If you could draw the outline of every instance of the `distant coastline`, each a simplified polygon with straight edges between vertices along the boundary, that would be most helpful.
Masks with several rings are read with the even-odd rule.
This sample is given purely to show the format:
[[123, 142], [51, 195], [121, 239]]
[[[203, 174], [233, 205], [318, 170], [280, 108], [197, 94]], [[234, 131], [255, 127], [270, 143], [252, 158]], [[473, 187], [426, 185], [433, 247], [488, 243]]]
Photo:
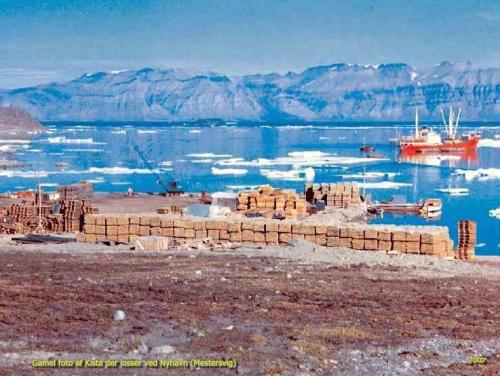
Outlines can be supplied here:
[[497, 88], [500, 83], [500, 68], [476, 68], [469, 63], [456, 63], [444, 62], [439, 65], [425, 68], [416, 68], [400, 63], [375, 65], [335, 64], [312, 67], [300, 72], [276, 73], [233, 76], [212, 72], [196, 72], [180, 69], [145, 69], [113, 72], [100, 72], [85, 74], [69, 82], [47, 84], [10, 90], [0, 90], [0, 105], [12, 105], [23, 109], [36, 118], [46, 121], [79, 121], [120, 122], [140, 121], [165, 122], [192, 122], [198, 119], [221, 119], [227, 122], [258, 122], [278, 124], [284, 123], [301, 124], [305, 123], [384, 122], [412, 121], [417, 107], [422, 121], [441, 121], [441, 110], [447, 111], [449, 106], [462, 109], [460, 121], [495, 121], [500, 118], [498, 107], [500, 96]]
[[[376, 121], [372, 120], [362, 121], [333, 121], [311, 122], [300, 121], [294, 122], [271, 122], [261, 121], [257, 122], [247, 121], [230, 122], [218, 121], [206, 121], [202, 119], [195, 121], [148, 121], [140, 120], [118, 121], [82, 121], [76, 120], [54, 121], [46, 120], [40, 122], [44, 125], [69, 126], [74, 127], [76, 122], [81, 125], [96, 126], [127, 126], [125, 125], [136, 126], [145, 125], [153, 127], [185, 126], [186, 127], [207, 127], [252, 126], [259, 127], [264, 126], [277, 127], [296, 126], [305, 127], [309, 126], [314, 127], [352, 127], [353, 129], [357, 127], [368, 127], [372, 128], [385, 127], [394, 127], [410, 128], [414, 127], [414, 120], [394, 121]], [[500, 127], [500, 121], [481, 121], [464, 121], [460, 122], [461, 126], [466, 128], [485, 127]], [[441, 127], [443, 124], [437, 121], [431, 122], [423, 121], [422, 125], [426, 125], [434, 127]]]

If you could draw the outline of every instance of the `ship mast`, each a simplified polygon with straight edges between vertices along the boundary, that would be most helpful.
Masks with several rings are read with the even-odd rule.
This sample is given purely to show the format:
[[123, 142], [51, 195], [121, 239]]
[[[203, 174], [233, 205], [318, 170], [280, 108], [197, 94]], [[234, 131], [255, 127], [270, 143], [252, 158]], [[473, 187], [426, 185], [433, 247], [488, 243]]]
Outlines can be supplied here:
[[461, 109], [459, 109], [455, 122], [454, 131], [454, 139], [456, 136], [458, 128], [458, 124], [461, 112]]
[[415, 112], [415, 137], [419, 137], [419, 133], [418, 120], [419, 122], [418, 115], [418, 107], [416, 107]]
[[444, 114], [442, 108], [441, 110], [441, 114], [447, 136], [450, 139], [455, 139], [456, 137], [457, 132], [458, 128], [458, 124], [461, 112], [460, 108], [456, 117], [451, 106], [450, 107], [449, 109], [448, 122], [446, 122]]
[[447, 124], [445, 119], [443, 110], [442, 109], [440, 110], [443, 122], [445, 129], [446, 134], [449, 135], [448, 125]]

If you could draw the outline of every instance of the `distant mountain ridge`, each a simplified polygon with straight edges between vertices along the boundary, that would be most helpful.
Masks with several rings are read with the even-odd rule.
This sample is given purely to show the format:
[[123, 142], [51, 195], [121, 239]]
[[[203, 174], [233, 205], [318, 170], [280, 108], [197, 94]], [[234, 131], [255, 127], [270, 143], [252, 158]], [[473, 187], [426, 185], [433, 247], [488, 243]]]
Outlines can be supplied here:
[[436, 66], [417, 70], [406, 64], [359, 65], [353, 64], [334, 64], [309, 68], [301, 72], [258, 74], [242, 76], [232, 76], [211, 72], [199, 72], [180, 69], [146, 69], [88, 74], [64, 83], [51, 83], [32, 87], [0, 91], [0, 105], [22, 108], [38, 119], [60, 121], [68, 120], [83, 121], [190, 121], [212, 118], [228, 121], [264, 121], [268, 122], [299, 121], [395, 121], [412, 119], [417, 106], [423, 120], [441, 120], [440, 109], [447, 109], [449, 105], [462, 108], [462, 120], [500, 121], [500, 68], [475, 68], [469, 63], [444, 62]]

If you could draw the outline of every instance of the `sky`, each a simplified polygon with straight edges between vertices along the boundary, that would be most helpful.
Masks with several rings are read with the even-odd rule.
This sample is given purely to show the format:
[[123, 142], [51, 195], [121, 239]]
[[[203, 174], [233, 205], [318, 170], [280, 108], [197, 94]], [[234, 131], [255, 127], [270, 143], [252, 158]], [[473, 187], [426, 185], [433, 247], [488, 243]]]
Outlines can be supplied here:
[[52, 81], [65, 81], [90, 72], [145, 68], [181, 68], [213, 71], [233, 75], [256, 73], [299, 71], [311, 66], [343, 62], [365, 64], [404, 62], [416, 67], [430, 66], [445, 60], [461, 62], [470, 61], [475, 66], [500, 67], [500, 0], [227, 0], [0, 0], [0, 88], [24, 87]]

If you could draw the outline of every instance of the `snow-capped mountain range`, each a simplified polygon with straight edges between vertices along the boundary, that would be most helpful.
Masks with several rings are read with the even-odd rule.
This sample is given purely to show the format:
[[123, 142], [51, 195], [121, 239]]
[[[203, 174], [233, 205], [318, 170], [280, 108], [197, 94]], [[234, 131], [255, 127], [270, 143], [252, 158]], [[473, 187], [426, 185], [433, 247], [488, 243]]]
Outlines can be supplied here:
[[405, 64], [361, 65], [349, 64], [335, 64], [309, 68], [299, 73], [229, 76], [212, 72], [195, 72], [179, 69], [146, 69], [86, 74], [71, 81], [10, 90], [0, 90], [0, 106], [18, 106], [40, 120], [117, 121], [189, 121], [214, 118], [229, 121], [303, 122], [308, 121], [350, 121], [373, 120], [382, 121], [411, 120], [417, 106], [422, 119], [440, 121], [440, 108], [447, 109], [449, 105], [462, 109], [462, 120], [500, 121], [500, 68], [475, 68], [469, 63], [443, 63], [433, 67], [417, 69]]

